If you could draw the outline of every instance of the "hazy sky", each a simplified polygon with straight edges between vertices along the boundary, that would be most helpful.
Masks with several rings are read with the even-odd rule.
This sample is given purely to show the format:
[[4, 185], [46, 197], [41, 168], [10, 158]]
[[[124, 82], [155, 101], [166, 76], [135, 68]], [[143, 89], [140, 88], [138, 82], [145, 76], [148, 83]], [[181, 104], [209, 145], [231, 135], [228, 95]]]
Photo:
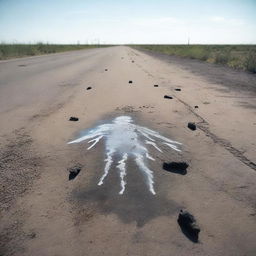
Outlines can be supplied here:
[[99, 41], [103, 43], [164, 43], [168, 44], [179, 43], [187, 43], [189, 36], [191, 43], [256, 43], [256, 0], [135, 0], [124, 1], [120, 0], [25, 0], [0, 0], [0, 41], [9, 42], [29, 42], [33, 43], [38, 41], [54, 43], [94, 43]]

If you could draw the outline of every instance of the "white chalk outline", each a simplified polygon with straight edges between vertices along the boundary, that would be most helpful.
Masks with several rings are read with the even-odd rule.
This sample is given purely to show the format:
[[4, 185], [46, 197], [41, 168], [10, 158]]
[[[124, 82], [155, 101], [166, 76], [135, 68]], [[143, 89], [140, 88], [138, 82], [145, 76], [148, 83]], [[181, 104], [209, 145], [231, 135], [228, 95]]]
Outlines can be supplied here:
[[[104, 171], [98, 183], [99, 186], [103, 184], [105, 179], [108, 175], [110, 169], [113, 162], [113, 156], [116, 154], [121, 154], [122, 158], [118, 161], [117, 168], [119, 171], [121, 189], [119, 193], [121, 195], [124, 193], [126, 184], [125, 178], [126, 174], [126, 163], [129, 157], [132, 156], [137, 165], [146, 178], [148, 187], [150, 192], [155, 195], [156, 193], [154, 189], [154, 180], [153, 171], [148, 168], [146, 164], [146, 159], [155, 160], [152, 156], [149, 155], [146, 145], [150, 145], [160, 152], [163, 152], [157, 144], [156, 139], [163, 145], [167, 145], [172, 149], [176, 151], [182, 151], [178, 148], [182, 143], [169, 139], [150, 129], [134, 124], [132, 118], [129, 116], [119, 116], [110, 123], [104, 124], [97, 126], [93, 129], [89, 130], [86, 134], [79, 138], [67, 143], [69, 144], [78, 143], [88, 139], [88, 143], [93, 143], [86, 149], [88, 150], [92, 149], [102, 138], [106, 138], [105, 144], [106, 146], [106, 154]], [[142, 135], [142, 137], [138, 135]]]

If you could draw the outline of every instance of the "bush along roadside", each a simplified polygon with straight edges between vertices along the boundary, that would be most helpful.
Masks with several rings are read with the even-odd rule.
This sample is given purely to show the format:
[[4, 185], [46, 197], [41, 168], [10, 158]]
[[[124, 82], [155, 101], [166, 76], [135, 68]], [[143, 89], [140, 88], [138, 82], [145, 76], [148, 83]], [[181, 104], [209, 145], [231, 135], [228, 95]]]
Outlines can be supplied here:
[[218, 64], [226, 65], [232, 68], [251, 72], [256, 74], [256, 45], [131, 45], [136, 47], [165, 54], [191, 58]]
[[1, 45], [0, 43], [0, 60], [8, 59], [12, 58], [30, 56], [55, 53], [68, 51], [94, 48], [103, 47], [107, 47], [111, 45], [87, 45], [73, 44], [68, 45], [46, 44], [42, 43], [32, 44], [6, 44], [2, 43]]

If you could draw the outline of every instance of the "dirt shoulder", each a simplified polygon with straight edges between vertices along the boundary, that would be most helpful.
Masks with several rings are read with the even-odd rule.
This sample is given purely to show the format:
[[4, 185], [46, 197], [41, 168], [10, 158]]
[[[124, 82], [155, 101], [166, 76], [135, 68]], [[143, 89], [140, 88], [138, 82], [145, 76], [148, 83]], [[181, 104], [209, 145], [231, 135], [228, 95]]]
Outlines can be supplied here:
[[256, 93], [256, 75], [248, 72], [239, 70], [235, 70], [226, 66], [219, 64], [214, 64], [194, 59], [184, 58], [176, 56], [172, 56], [165, 54], [160, 53], [142, 49], [136, 49], [143, 52], [150, 56], [157, 58], [166, 62], [167, 63], [171, 63], [176, 65], [183, 69], [187, 70], [197, 75], [202, 76], [207, 79], [210, 83], [219, 84], [224, 86], [231, 90], [240, 90], [248, 92], [252, 92]]

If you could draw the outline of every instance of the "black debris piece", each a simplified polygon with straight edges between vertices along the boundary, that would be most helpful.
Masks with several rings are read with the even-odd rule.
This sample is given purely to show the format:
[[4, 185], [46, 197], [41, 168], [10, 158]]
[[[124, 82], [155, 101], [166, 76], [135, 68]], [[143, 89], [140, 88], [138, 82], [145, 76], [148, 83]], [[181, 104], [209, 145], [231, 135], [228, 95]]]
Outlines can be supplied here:
[[129, 80], [129, 83], [133, 83], [133, 81], [131, 80]]
[[192, 241], [196, 243], [198, 242], [198, 238], [200, 230], [200, 229], [193, 215], [186, 211], [181, 210], [179, 214], [178, 219], [177, 221], [180, 226], [181, 229], [184, 234], [185, 235]]
[[186, 175], [187, 173], [187, 169], [189, 165], [185, 162], [172, 162], [168, 163], [164, 162], [163, 165], [163, 169], [169, 172], [170, 172], [182, 175]]
[[154, 87], [158, 87], [157, 83], [156, 85], [155, 83]]
[[87, 90], [89, 90], [93, 88], [91, 87], [87, 87], [86, 91]]
[[78, 121], [80, 119], [76, 117], [71, 117], [70, 116], [69, 121]]
[[76, 178], [76, 177], [80, 172], [82, 168], [82, 166], [80, 165], [76, 165], [76, 166], [69, 168], [68, 167], [69, 175], [69, 180], [72, 180]]
[[187, 126], [188, 128], [194, 131], [195, 129], [196, 131], [196, 124], [193, 122], [189, 122]]
[[181, 89], [179, 88], [175, 88], [175, 91], [181, 91]]
[[105, 71], [108, 71], [108, 69], [105, 69]]
[[173, 97], [166, 95], [165, 94], [164, 98], [169, 99], [173, 99]]
[[27, 236], [31, 239], [37, 238], [36, 237], [36, 233], [35, 232], [31, 232], [30, 234], [29, 232]]
[[194, 108], [198, 108], [200, 107], [196, 105], [195, 107], [194, 105]]
[[132, 60], [132, 63], [134, 63], [134, 60]]

